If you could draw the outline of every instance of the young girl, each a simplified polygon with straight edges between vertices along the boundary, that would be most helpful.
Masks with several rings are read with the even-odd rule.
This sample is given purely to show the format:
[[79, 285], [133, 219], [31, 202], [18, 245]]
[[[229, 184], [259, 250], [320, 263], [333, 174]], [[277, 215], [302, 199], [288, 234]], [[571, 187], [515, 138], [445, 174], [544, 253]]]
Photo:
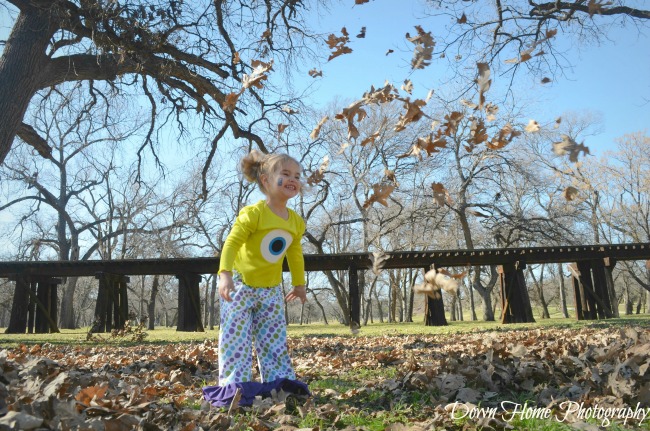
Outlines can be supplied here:
[[[295, 212], [287, 207], [287, 201], [301, 193], [301, 166], [295, 159], [283, 154], [265, 155], [255, 150], [241, 160], [241, 166], [245, 179], [256, 183], [267, 198], [241, 210], [226, 240], [220, 257], [219, 288], [221, 307], [221, 322], [219, 342], [219, 386], [203, 387], [204, 398], [216, 406], [225, 406], [230, 404], [238, 389], [241, 393], [240, 405], [250, 405], [257, 395], [268, 395], [275, 389], [302, 395], [310, 394], [306, 384], [296, 380], [286, 344], [286, 327], [281, 286], [283, 261], [286, 254], [291, 274], [293, 288], [286, 296], [287, 300], [299, 299], [304, 303], [306, 299], [304, 264], [301, 241], [305, 228], [304, 220]], [[254, 341], [262, 383], [252, 382], [252, 347]]]

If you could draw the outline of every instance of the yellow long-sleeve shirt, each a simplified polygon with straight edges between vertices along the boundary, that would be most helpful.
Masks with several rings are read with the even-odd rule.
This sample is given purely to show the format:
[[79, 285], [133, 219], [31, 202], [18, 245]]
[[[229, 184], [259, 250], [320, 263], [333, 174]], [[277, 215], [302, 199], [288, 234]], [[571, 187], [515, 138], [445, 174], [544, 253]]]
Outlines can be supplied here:
[[288, 221], [275, 214], [268, 206], [264, 199], [255, 204], [244, 207], [240, 212], [225, 242], [220, 257], [220, 263], [219, 272], [235, 270], [241, 274], [243, 283], [252, 287], [271, 287], [280, 284], [282, 275], [282, 266], [285, 254], [288, 262], [292, 280], [292, 286], [305, 285], [304, 262], [301, 243], [301, 239], [305, 231], [305, 221], [294, 211], [289, 209]]

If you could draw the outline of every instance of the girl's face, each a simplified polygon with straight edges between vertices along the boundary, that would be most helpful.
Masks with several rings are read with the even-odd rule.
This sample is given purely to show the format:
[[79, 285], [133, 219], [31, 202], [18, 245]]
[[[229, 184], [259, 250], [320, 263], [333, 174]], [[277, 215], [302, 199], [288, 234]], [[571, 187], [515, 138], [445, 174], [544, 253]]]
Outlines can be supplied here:
[[294, 197], [300, 193], [301, 189], [301, 176], [302, 170], [298, 164], [291, 162], [286, 162], [281, 166], [279, 170], [269, 176], [265, 185], [265, 187], [269, 195], [287, 200]]

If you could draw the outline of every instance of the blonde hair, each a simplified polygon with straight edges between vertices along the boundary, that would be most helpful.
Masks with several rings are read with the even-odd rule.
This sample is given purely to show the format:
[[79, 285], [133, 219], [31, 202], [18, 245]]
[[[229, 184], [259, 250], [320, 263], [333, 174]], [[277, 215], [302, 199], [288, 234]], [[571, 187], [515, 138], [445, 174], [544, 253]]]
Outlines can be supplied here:
[[246, 180], [257, 183], [261, 191], [266, 194], [267, 192], [261, 180], [263, 175], [269, 176], [280, 171], [287, 162], [295, 163], [302, 170], [300, 163], [292, 157], [286, 154], [264, 154], [257, 150], [252, 150], [249, 154], [242, 158], [240, 164], [241, 170]]

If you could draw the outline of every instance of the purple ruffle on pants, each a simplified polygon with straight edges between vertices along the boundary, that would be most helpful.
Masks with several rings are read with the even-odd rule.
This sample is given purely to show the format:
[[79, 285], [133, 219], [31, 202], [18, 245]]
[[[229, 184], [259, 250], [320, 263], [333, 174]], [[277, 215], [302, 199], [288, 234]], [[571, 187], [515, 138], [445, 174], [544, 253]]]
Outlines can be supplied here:
[[202, 389], [205, 399], [211, 403], [214, 407], [224, 407], [230, 405], [239, 387], [241, 390], [241, 397], [239, 403], [240, 406], [251, 406], [256, 396], [269, 397], [274, 389], [277, 392], [282, 391], [291, 393], [297, 395], [310, 395], [307, 384], [299, 381], [285, 378], [281, 378], [268, 382], [249, 382], [233, 383], [222, 386], [207, 386]]

